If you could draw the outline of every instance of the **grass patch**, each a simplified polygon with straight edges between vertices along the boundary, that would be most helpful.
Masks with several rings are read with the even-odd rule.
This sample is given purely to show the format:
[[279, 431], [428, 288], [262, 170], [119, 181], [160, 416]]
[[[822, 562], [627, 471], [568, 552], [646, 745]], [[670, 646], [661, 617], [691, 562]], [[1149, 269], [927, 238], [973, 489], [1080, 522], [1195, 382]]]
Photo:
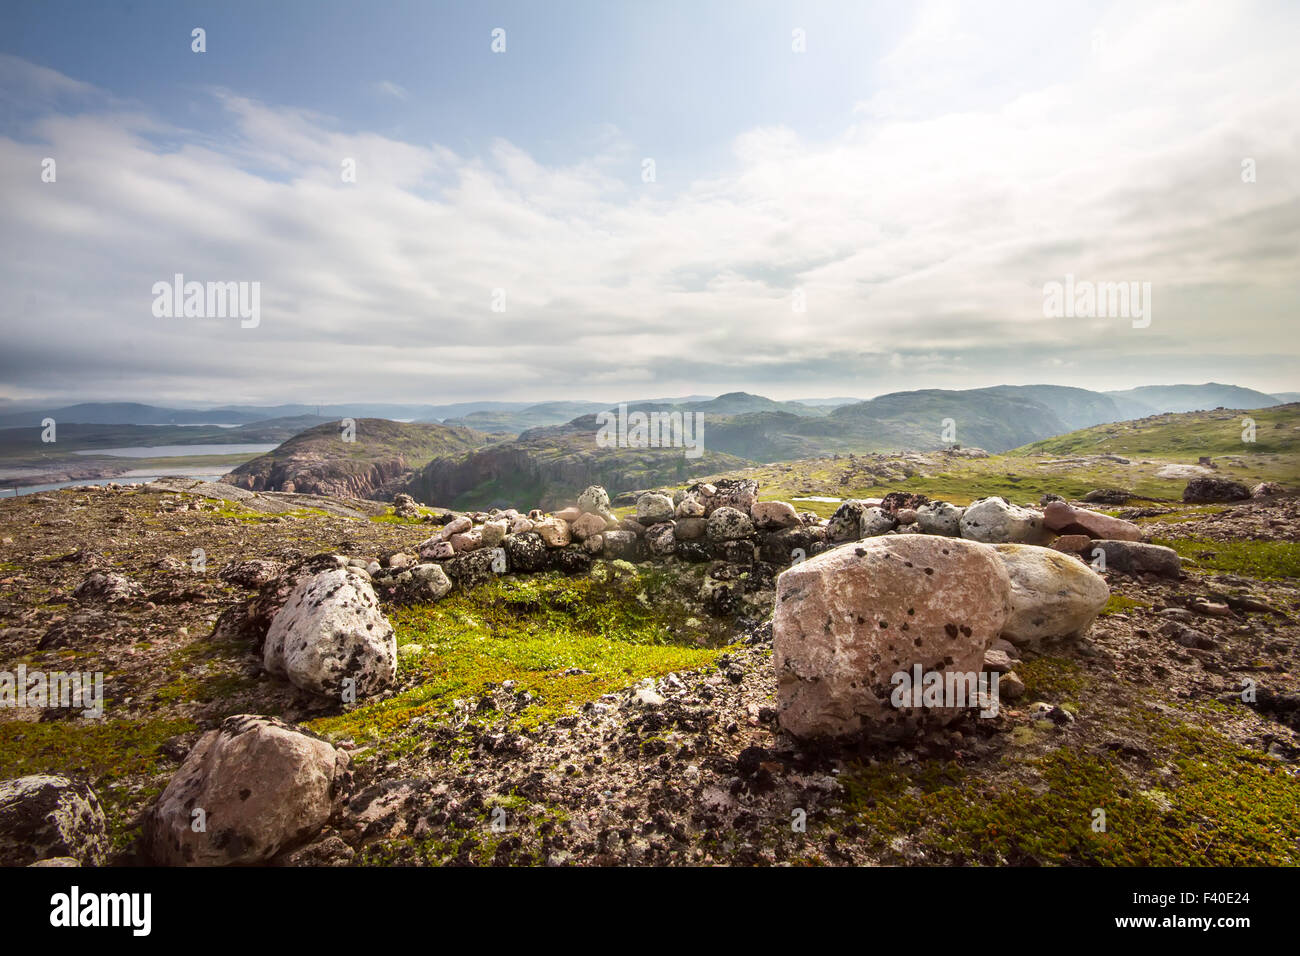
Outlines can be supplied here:
[[1104, 616], [1123, 613], [1137, 609], [1149, 609], [1149, 604], [1117, 594], [1111, 594], [1100, 613]]
[[1247, 540], [1220, 541], [1194, 538], [1173, 538], [1169, 539], [1154, 539], [1152, 543], [1172, 548], [1184, 559], [1190, 567], [1197, 570], [1222, 572], [1258, 578], [1300, 578], [1300, 542]]
[[[909, 771], [892, 764], [852, 767], [844, 776], [848, 805], [878, 851], [887, 852], [893, 839], [905, 836], [931, 856], [947, 862], [1025, 865], [1221, 866], [1295, 865], [1300, 859], [1294, 834], [1300, 831], [1300, 783], [1281, 762], [1241, 748], [1212, 732], [1178, 724], [1161, 733], [1161, 742], [1173, 748], [1167, 777], [1158, 789], [1142, 787], [1114, 757], [1063, 748], [1029, 763], [1036, 780], [1009, 786], [978, 780], [954, 764], [931, 762]], [[1105, 812], [1105, 832], [1092, 829], [1097, 809]]]
[[95, 782], [101, 779], [152, 773], [161, 757], [157, 748], [169, 738], [197, 729], [191, 721], [180, 719], [139, 722], [120, 720], [77, 720], [44, 722], [10, 721], [0, 724], [0, 778], [46, 773], [80, 776]]
[[423, 653], [402, 658], [403, 680], [415, 679], [415, 686], [387, 700], [312, 722], [312, 728], [325, 735], [383, 742], [385, 747], [399, 750], [418, 745], [419, 736], [402, 738], [403, 731], [417, 718], [436, 718], [453, 712], [455, 699], [475, 697], [509, 679], [516, 682], [515, 692], [529, 692], [536, 700], [512, 720], [519, 728], [535, 727], [644, 677], [708, 666], [722, 650], [707, 646], [711, 638], [703, 622], [683, 622], [669, 611], [658, 610], [651, 594], [665, 584], [647, 576], [612, 576], [606, 581], [549, 574], [517, 579], [496, 579], [469, 593], [456, 592], [437, 604], [399, 609], [390, 614], [400, 645], [421, 644]]

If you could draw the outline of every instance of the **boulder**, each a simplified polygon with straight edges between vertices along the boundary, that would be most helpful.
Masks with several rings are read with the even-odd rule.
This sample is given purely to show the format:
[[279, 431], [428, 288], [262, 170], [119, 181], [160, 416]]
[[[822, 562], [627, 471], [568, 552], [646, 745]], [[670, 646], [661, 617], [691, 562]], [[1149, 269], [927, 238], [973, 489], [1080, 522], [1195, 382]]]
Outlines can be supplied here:
[[480, 528], [481, 546], [491, 548], [500, 546], [509, 531], [508, 522], [504, 519], [496, 519], [485, 522]]
[[1286, 490], [1284, 486], [1277, 482], [1273, 481], [1267, 481], [1256, 484], [1251, 490], [1251, 497], [1256, 498], [1267, 497], [1286, 494]]
[[961, 538], [987, 543], [1013, 543], [1042, 544], [1052, 536], [1044, 531], [1042, 514], [1034, 510], [1010, 504], [1002, 497], [991, 497], [978, 500], [966, 508], [959, 524]]
[[610, 506], [610, 498], [604, 487], [592, 485], [586, 488], [579, 496], [577, 506], [583, 514], [606, 514]]
[[102, 863], [109, 849], [105, 814], [94, 792], [87, 784], [57, 775], [38, 774], [0, 781], [0, 866], [27, 866], [38, 862], [70, 857], [85, 866], [97, 866]]
[[667, 495], [658, 493], [648, 493], [640, 495], [636, 503], [636, 520], [645, 527], [672, 520], [675, 513], [675, 508], [671, 497]]
[[642, 552], [642, 544], [640, 538], [632, 532], [623, 530], [610, 530], [603, 533], [604, 557], [611, 559], [620, 559], [634, 561], [638, 559]]
[[757, 499], [759, 483], [756, 479], [722, 479], [710, 484], [696, 484], [687, 489], [688, 493], [694, 493], [704, 503], [707, 517], [720, 508], [733, 508], [748, 515], [751, 507]]
[[579, 541], [585, 541], [592, 536], [602, 534], [606, 526], [605, 520], [597, 514], [583, 514], [570, 524], [570, 530], [573, 536]]
[[1224, 478], [1208, 476], [1200, 476], [1190, 479], [1183, 492], [1182, 499], [1185, 503], [1204, 503], [1227, 502], [1251, 498], [1251, 492], [1244, 484]]
[[737, 540], [750, 537], [754, 532], [753, 525], [748, 515], [736, 508], [725, 506], [712, 510], [707, 522], [706, 532], [709, 539], [714, 542]]
[[1085, 534], [1092, 538], [1139, 541], [1142, 533], [1138, 526], [1123, 519], [1080, 508], [1075, 508], [1064, 502], [1055, 501], [1047, 504], [1043, 512], [1043, 522], [1045, 527], [1059, 534]]
[[481, 533], [477, 531], [468, 531], [454, 534], [449, 539], [454, 552], [458, 554], [478, 550], [483, 544]]
[[508, 561], [509, 568], [518, 573], [534, 573], [544, 569], [547, 562], [547, 547], [543, 538], [535, 530], [526, 533], [507, 536], [503, 545]]
[[350, 566], [320, 572], [299, 582], [272, 620], [263, 649], [263, 662], [269, 673], [286, 678], [297, 687], [324, 696], [339, 698], [345, 688], [344, 679], [351, 679], [357, 699], [375, 694], [391, 686], [396, 676], [396, 642], [393, 629], [381, 610], [368, 575]]
[[268, 716], [239, 715], [229, 717], [199, 740], [147, 816], [143, 828], [143, 845], [149, 859], [160, 865], [248, 865], [261, 863], [313, 837], [331, 817], [350, 781], [348, 756], [328, 743]]
[[444, 563], [444, 570], [454, 583], [463, 590], [468, 590], [482, 585], [510, 568], [508, 544], [513, 536], [507, 536], [501, 548], [479, 549], [463, 553]]
[[1037, 645], [1047, 638], [1080, 635], [1089, 628], [1109, 598], [1109, 588], [1103, 579], [1085, 564], [1050, 548], [1019, 544], [999, 544], [994, 547], [1010, 578], [1012, 610], [1001, 632], [1003, 638], [1021, 647]]
[[1064, 553], [1077, 554], [1089, 551], [1093, 539], [1085, 533], [1077, 534], [1064, 534], [1055, 539], [1049, 546], [1053, 549]]
[[450, 592], [452, 583], [440, 565], [435, 563], [422, 563], [410, 569], [408, 582], [402, 590], [402, 600], [412, 603], [434, 602], [440, 600]]
[[778, 577], [773, 627], [774, 652], [780, 725], [798, 737], [835, 737], [865, 732], [882, 739], [900, 739], [931, 723], [947, 723], [966, 712], [958, 706], [895, 707], [891, 699], [897, 686], [895, 675], [911, 675], [916, 664], [925, 672], [980, 673], [986, 651], [998, 636], [1011, 610], [1011, 582], [994, 549], [974, 542], [921, 535], [896, 535], [874, 538], [834, 548], [789, 568]]
[[861, 537], [863, 517], [869, 506], [866, 502], [856, 499], [846, 499], [837, 508], [831, 517], [827, 526], [828, 541], [834, 542], [855, 541]]
[[115, 603], [132, 600], [141, 596], [143, 592], [143, 588], [123, 575], [113, 572], [92, 571], [73, 592], [73, 597], [82, 603]]
[[474, 525], [470, 517], [462, 516], [454, 518], [442, 527], [439, 536], [443, 541], [450, 541], [453, 535], [470, 531]]
[[517, 515], [510, 520], [509, 529], [509, 534], [522, 534], [532, 531], [534, 527], [534, 523], [530, 518], [523, 516]]
[[921, 533], [956, 537], [960, 536], [960, 522], [965, 509], [943, 501], [935, 501], [916, 508], [916, 524]]
[[1139, 542], [1104, 540], [1093, 540], [1084, 555], [1085, 559], [1093, 561], [1098, 550], [1105, 554], [1104, 570], [1130, 574], [1149, 573], [1167, 577], [1178, 577], [1181, 573], [1181, 561], [1177, 552], [1167, 547]]
[[706, 506], [696, 493], [686, 493], [675, 506], [675, 516], [683, 518], [697, 517], [702, 518], [706, 515]]
[[795, 509], [791, 504], [781, 501], [765, 501], [752, 504], [750, 510], [750, 515], [755, 527], [761, 530], [779, 530], [795, 527], [801, 523]]
[[551, 517], [535, 523], [534, 532], [540, 536], [547, 547], [558, 548], [567, 546], [571, 540], [570, 528], [567, 522], [559, 518]]
[[554, 517], [562, 521], [571, 523], [579, 518], [584, 513], [576, 506], [569, 506], [554, 513]]
[[865, 509], [862, 513], [859, 537], [863, 538], [881, 535], [897, 527], [897, 520], [893, 515], [882, 508], [873, 506]]
[[675, 523], [675, 536], [679, 541], [698, 540], [704, 537], [707, 531], [707, 520], [702, 517], [687, 517], [678, 519]]
[[649, 526], [645, 534], [645, 543], [651, 555], [657, 557], [666, 557], [674, 554], [676, 546], [676, 540], [674, 532], [674, 525], [670, 520]]

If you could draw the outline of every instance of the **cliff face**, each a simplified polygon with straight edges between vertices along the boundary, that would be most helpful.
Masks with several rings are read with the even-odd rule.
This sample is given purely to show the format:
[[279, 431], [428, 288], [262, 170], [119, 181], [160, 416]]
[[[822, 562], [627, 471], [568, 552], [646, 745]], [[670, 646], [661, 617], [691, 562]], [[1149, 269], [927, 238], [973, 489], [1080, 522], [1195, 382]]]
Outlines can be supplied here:
[[222, 478], [227, 483], [254, 491], [278, 491], [385, 500], [404, 488], [418, 469], [436, 455], [459, 455], [481, 446], [487, 437], [470, 429], [430, 424], [397, 423], [381, 419], [358, 419], [355, 426], [355, 440], [344, 441], [339, 423], [331, 423], [307, 430], [268, 453], [241, 466]]
[[530, 431], [518, 440], [485, 447], [459, 458], [437, 457], [417, 472], [403, 490], [422, 502], [457, 508], [516, 507], [551, 509], [569, 503], [588, 485], [601, 484], [613, 494], [680, 482], [728, 469], [743, 468], [753, 463], [730, 455], [706, 451], [700, 458], [688, 459], [680, 448], [599, 448], [594, 441], [594, 429], [582, 423]]
[[225, 477], [231, 484], [254, 491], [276, 491], [356, 498], [387, 498], [413, 475], [413, 470], [403, 456], [368, 463], [332, 459], [311, 455], [304, 455], [265, 463], [265, 467], [249, 470], [239, 474], [247, 465]]

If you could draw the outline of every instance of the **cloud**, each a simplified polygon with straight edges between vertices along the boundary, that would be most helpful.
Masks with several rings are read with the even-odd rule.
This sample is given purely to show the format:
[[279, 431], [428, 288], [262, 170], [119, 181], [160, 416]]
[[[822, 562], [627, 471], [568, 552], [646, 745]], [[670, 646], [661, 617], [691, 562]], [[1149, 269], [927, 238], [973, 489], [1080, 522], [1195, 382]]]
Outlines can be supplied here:
[[388, 80], [384, 80], [376, 84], [378, 90], [386, 95], [402, 101], [409, 99], [409, 92], [403, 87], [398, 84]]
[[[1086, 14], [1030, 5], [1000, 11], [936, 4], [919, 8], [913, 30], [877, 65], [878, 87], [830, 139], [812, 140], [785, 126], [756, 127], [735, 137], [729, 160], [670, 193], [640, 181], [640, 156], [609, 127], [570, 165], [543, 164], [525, 145], [501, 137], [478, 154], [347, 128], [330, 116], [269, 104], [238, 90], [211, 90], [225, 120], [219, 128], [182, 130], [47, 68], [0, 56], [0, 72], [41, 102], [9, 122], [0, 143], [0, 277], [9, 293], [0, 306], [7, 338], [0, 377], [4, 394], [210, 402], [616, 397], [620, 382], [669, 394], [744, 387], [773, 394], [871, 394], [904, 388], [1050, 381], [1099, 387], [1214, 378], [1280, 390], [1289, 386], [1299, 346], [1292, 327], [1300, 291], [1299, 75], [1292, 68], [1297, 15], [1286, 8], [1226, 15], [1219, 4], [1178, 4]], [[1043, 319], [1042, 286], [1069, 273], [1087, 280], [1152, 282], [1156, 307], [1152, 326]], [[263, 319], [256, 330], [219, 320], [152, 318], [150, 286], [178, 272], [194, 280], [260, 281]], [[41, 158], [57, 159], [57, 182], [40, 181]], [[1241, 158], [1257, 160], [1258, 182], [1241, 182]], [[407, 91], [386, 80], [377, 88], [401, 102]], [[793, 309], [794, 290], [803, 290], [807, 311]]]

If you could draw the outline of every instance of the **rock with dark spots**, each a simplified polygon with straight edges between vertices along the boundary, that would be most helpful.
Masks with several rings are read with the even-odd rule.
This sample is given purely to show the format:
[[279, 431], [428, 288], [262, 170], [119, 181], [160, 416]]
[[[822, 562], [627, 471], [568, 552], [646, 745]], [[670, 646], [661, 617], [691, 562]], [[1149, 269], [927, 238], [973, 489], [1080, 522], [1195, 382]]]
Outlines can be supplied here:
[[341, 699], [347, 693], [358, 699], [379, 693], [392, 685], [396, 675], [396, 639], [392, 628], [382, 611], [368, 575], [358, 569], [347, 567], [323, 571], [300, 582], [271, 622], [263, 650], [263, 663], [269, 673], [287, 678], [293, 685], [319, 695]]
[[630, 531], [624, 530], [611, 530], [604, 533], [604, 557], [611, 559], [619, 559], [631, 561], [637, 561], [644, 553], [645, 545], [638, 535]]
[[286, 566], [281, 562], [264, 559], [252, 559], [240, 561], [231, 561], [224, 565], [219, 573], [220, 579], [236, 586], [251, 589], [259, 589], [285, 572]]
[[440, 565], [435, 563], [417, 564], [409, 570], [409, 579], [401, 590], [401, 600], [408, 603], [430, 603], [440, 600], [450, 592], [452, 583]]
[[754, 532], [753, 524], [748, 515], [735, 508], [727, 506], [713, 509], [707, 521], [706, 533], [710, 541], [715, 543], [749, 538]]
[[553, 549], [548, 551], [548, 567], [568, 575], [586, 574], [590, 569], [592, 561], [592, 555], [586, 552], [583, 547], [575, 545], [564, 549]]
[[1244, 484], [1229, 479], [1211, 476], [1198, 476], [1189, 480], [1183, 492], [1182, 498], [1185, 503], [1204, 503], [1227, 502], [1247, 499], [1251, 497], [1251, 492]]
[[1181, 573], [1181, 561], [1177, 552], [1167, 547], [1139, 542], [1103, 540], [1093, 540], [1084, 554], [1085, 558], [1095, 563], [1099, 552], [1104, 556], [1104, 567], [1099, 566], [1098, 570], [1114, 571], [1132, 575], [1148, 573], [1166, 577], [1178, 577]]
[[145, 819], [142, 840], [147, 857], [159, 865], [257, 865], [310, 839], [321, 829], [344, 798], [350, 779], [348, 757], [330, 744], [271, 717], [240, 715], [226, 718], [217, 730], [210, 731], [199, 740]]
[[504, 539], [503, 547], [507, 560], [508, 569], [516, 573], [533, 573], [545, 569], [548, 560], [546, 543], [535, 530], [520, 534], [509, 535]]
[[1132, 491], [1116, 488], [1093, 489], [1085, 494], [1081, 500], [1091, 504], [1110, 504], [1121, 505], [1126, 503], [1135, 496]]
[[1078, 636], [1087, 630], [1105, 605], [1110, 591], [1104, 580], [1087, 565], [1050, 548], [1016, 544], [998, 544], [995, 549], [1010, 578], [1012, 610], [1004, 625], [1001, 636], [1019, 647], [1035, 646], [1048, 638]]
[[977, 500], [967, 507], [960, 521], [960, 533], [962, 538], [986, 543], [1009, 543], [1042, 544], [1053, 536], [1044, 529], [1042, 515], [1035, 510], [1010, 504], [1002, 497], [990, 497]]
[[861, 533], [864, 514], [870, 506], [866, 502], [856, 499], [847, 499], [840, 504], [832, 515], [826, 528], [827, 540], [834, 543], [859, 540]]
[[679, 559], [692, 563], [703, 563], [712, 560], [712, 551], [708, 545], [700, 541], [687, 541], [677, 540], [675, 554]]
[[872, 506], [865, 509], [862, 514], [859, 538], [864, 538], [878, 536], [894, 529], [897, 525], [897, 518], [892, 514], [879, 507]]
[[916, 526], [922, 533], [955, 537], [960, 536], [960, 522], [964, 512], [963, 508], [944, 501], [936, 501], [917, 507], [916, 512]]
[[0, 781], [0, 866], [26, 866], [59, 858], [73, 858], [78, 865], [97, 866], [102, 863], [109, 849], [105, 814], [95, 794], [87, 784], [63, 776], [40, 774]]
[[773, 654], [781, 725], [795, 736], [817, 738], [869, 733], [873, 738], [892, 740], [911, 735], [928, 725], [949, 723], [967, 711], [954, 700], [913, 708], [910, 695], [897, 707], [891, 699], [901, 686], [894, 675], [913, 673], [914, 664], [926, 672], [955, 672], [975, 676], [981, 671], [985, 652], [998, 636], [1011, 610], [1011, 582], [995, 551], [986, 545], [955, 539], [914, 534], [877, 537], [837, 547], [785, 570], [778, 579], [773, 626]]
[[650, 526], [645, 533], [645, 542], [650, 554], [655, 557], [665, 557], [671, 555], [675, 552], [676, 542], [673, 522], [666, 521]]
[[671, 521], [674, 516], [675, 508], [672, 498], [667, 495], [653, 492], [643, 494], [637, 499], [636, 508], [636, 520], [641, 524], [647, 527], [664, 522]]
[[689, 487], [686, 493], [695, 495], [705, 506], [707, 517], [720, 508], [733, 508], [747, 515], [758, 496], [759, 482], [755, 479], [721, 479], [710, 484], [698, 483]]
[[901, 510], [916, 510], [923, 506], [932, 504], [931, 500], [923, 494], [896, 491], [887, 493], [882, 499], [879, 507], [884, 511], [896, 517]]
[[713, 542], [713, 552], [716, 558], [731, 564], [746, 566], [752, 565], [756, 559], [756, 547], [750, 540], [743, 539]]
[[578, 497], [577, 506], [582, 513], [603, 515], [608, 512], [610, 505], [610, 499], [606, 490], [601, 486], [592, 485], [586, 488]]
[[513, 536], [507, 536], [500, 548], [480, 549], [461, 554], [443, 563], [443, 568], [454, 584], [462, 590], [468, 590], [478, 587], [502, 573], [513, 568], [510, 559], [509, 542]]
[[123, 575], [113, 572], [94, 571], [90, 573], [76, 589], [73, 594], [74, 598], [84, 603], [117, 603], [133, 600], [141, 596], [143, 588]]

